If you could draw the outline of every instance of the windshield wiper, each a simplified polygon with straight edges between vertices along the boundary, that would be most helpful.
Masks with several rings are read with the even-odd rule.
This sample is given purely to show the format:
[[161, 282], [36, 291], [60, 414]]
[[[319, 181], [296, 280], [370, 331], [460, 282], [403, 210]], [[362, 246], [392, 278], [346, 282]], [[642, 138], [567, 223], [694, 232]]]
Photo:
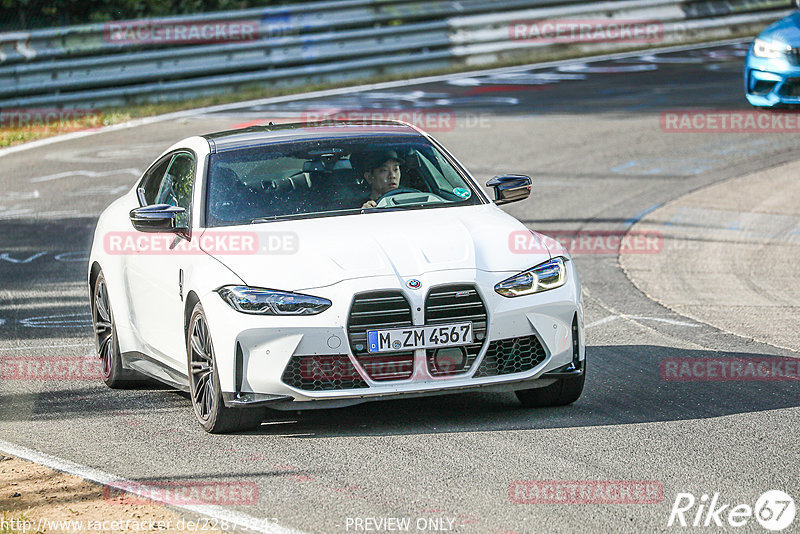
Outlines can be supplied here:
[[420, 203], [413, 203], [398, 205], [387, 207], [380, 207], [362, 208], [360, 213], [370, 213], [383, 212], [400, 211], [408, 209], [420, 209], [426, 207], [435, 207], [446, 206], [450, 203], [426, 202]]
[[251, 220], [250, 224], [254, 224], [279, 221], [329, 217], [342, 215], [375, 213], [380, 212], [390, 212], [408, 210], [422, 209], [428, 207], [432, 208], [441, 207], [445, 207], [451, 204], [446, 202], [438, 203], [425, 202], [423, 203], [411, 203], [398, 206], [384, 207], [356, 208], [324, 212], [311, 212], [307, 213], [278, 215], [266, 217], [262, 217]]
[[268, 217], [262, 217], [251, 220], [250, 224], [256, 224], [260, 223], [299, 219], [318, 218], [335, 216], [361, 213], [363, 209], [357, 208], [340, 210], [325, 212], [313, 212], [294, 214], [277, 215]]

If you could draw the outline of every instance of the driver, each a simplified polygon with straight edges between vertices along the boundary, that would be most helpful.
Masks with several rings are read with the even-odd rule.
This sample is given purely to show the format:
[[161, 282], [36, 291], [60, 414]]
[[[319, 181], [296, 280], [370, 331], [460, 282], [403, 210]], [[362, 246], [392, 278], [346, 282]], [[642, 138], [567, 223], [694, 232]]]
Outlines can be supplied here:
[[361, 168], [364, 179], [371, 185], [371, 193], [369, 198], [362, 206], [362, 208], [369, 208], [376, 207], [378, 199], [388, 192], [398, 188], [401, 176], [399, 159], [397, 153], [393, 150], [380, 150], [378, 151], [372, 151], [361, 155]]

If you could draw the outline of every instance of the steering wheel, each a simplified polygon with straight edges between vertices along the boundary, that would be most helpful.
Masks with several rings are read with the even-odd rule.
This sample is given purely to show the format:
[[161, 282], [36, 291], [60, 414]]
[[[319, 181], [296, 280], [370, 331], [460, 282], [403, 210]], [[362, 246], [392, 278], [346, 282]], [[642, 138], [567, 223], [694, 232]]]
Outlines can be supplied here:
[[384, 199], [398, 194], [411, 193], [417, 193], [421, 191], [413, 188], [401, 187], [402, 188], [397, 188], [389, 191], [385, 193], [375, 200], [376, 204], [380, 203]]

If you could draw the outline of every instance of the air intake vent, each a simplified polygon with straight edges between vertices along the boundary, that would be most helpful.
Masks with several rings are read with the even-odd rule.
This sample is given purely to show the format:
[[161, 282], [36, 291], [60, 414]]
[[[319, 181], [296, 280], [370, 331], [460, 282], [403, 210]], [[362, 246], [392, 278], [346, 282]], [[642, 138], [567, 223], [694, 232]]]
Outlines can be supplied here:
[[288, 385], [302, 390], [313, 391], [321, 391], [355, 389], [368, 387], [367, 383], [363, 380], [347, 355], [314, 355], [310, 356], [294, 356], [289, 361], [282, 376], [282, 381]]
[[485, 356], [474, 376], [476, 378], [526, 372], [534, 368], [545, 360], [546, 354], [536, 335], [492, 341], [489, 345]]
[[414, 368], [414, 351], [369, 354], [367, 350], [367, 331], [371, 330], [407, 327], [412, 325], [412, 313], [410, 305], [402, 293], [395, 291], [379, 291], [359, 294], [354, 299], [348, 320], [348, 331], [350, 347], [358, 361], [372, 380], [378, 381], [399, 380], [411, 378]]

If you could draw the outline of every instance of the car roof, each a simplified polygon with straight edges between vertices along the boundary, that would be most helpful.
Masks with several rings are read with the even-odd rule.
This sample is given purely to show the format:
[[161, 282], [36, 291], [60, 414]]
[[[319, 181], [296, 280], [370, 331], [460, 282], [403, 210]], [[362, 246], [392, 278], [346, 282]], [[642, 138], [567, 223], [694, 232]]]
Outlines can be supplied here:
[[263, 126], [256, 126], [207, 134], [203, 136], [208, 142], [212, 153], [217, 152], [281, 142], [333, 138], [396, 135], [404, 135], [423, 136], [424, 134], [412, 125], [400, 121], [384, 120], [327, 120], [319, 122], [306, 122], [275, 124], [270, 123]]

